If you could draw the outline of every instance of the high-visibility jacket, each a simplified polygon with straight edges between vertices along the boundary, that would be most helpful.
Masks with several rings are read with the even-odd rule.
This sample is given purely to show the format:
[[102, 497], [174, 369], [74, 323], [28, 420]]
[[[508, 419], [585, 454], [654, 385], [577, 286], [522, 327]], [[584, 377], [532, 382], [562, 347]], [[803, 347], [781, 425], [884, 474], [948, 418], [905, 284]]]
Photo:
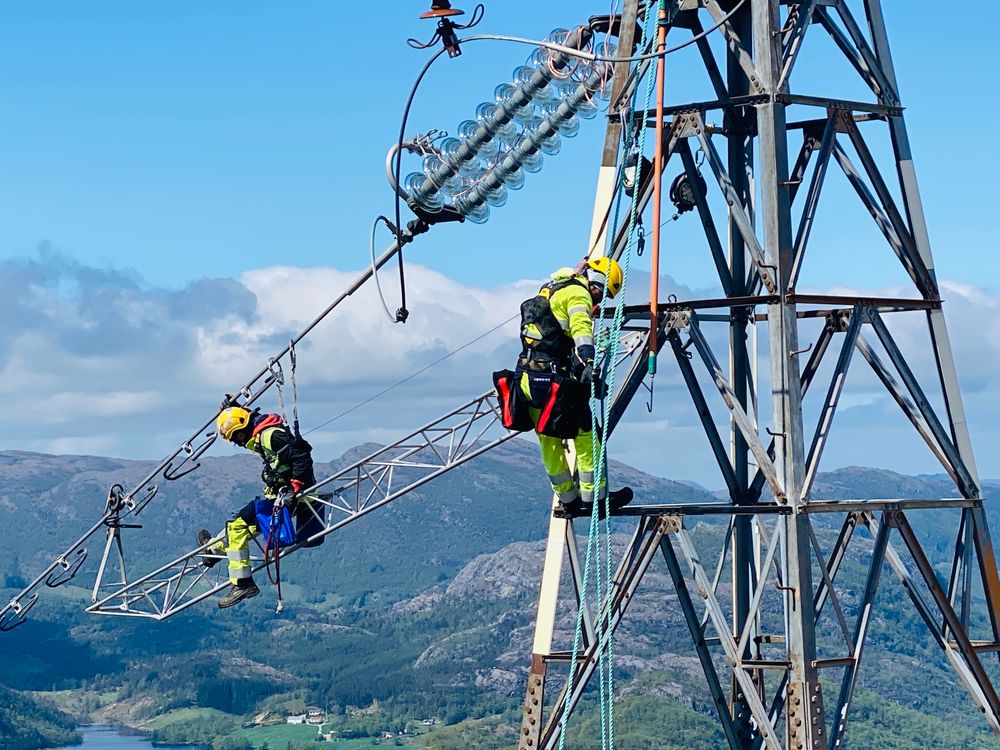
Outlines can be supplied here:
[[281, 488], [291, 486], [292, 480], [299, 482], [303, 488], [312, 486], [316, 483], [310, 445], [304, 440], [296, 437], [277, 415], [270, 414], [261, 416], [246, 447], [261, 456], [265, 465], [262, 471], [265, 496], [274, 497]]
[[524, 346], [523, 357], [530, 357], [534, 351], [558, 349], [568, 355], [576, 348], [594, 345], [594, 327], [592, 315], [593, 302], [586, 277], [576, 273], [569, 267], [560, 269], [551, 275], [552, 280], [540, 289], [539, 295], [548, 298], [548, 304], [552, 314], [562, 330], [565, 346], [551, 347], [544, 339], [544, 333], [535, 325], [526, 325], [522, 327], [521, 335]]

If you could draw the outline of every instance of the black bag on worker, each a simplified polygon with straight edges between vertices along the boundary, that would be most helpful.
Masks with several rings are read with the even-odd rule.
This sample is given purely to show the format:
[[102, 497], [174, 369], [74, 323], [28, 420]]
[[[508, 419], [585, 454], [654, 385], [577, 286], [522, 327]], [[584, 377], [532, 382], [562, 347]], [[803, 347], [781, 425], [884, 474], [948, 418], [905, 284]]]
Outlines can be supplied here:
[[529, 406], [540, 411], [534, 428], [541, 434], [560, 439], [571, 439], [577, 437], [581, 429], [588, 432], [591, 427], [591, 413], [589, 405], [590, 390], [588, 385], [574, 378], [563, 376], [555, 373], [524, 371], [527, 376], [530, 396], [527, 400]]

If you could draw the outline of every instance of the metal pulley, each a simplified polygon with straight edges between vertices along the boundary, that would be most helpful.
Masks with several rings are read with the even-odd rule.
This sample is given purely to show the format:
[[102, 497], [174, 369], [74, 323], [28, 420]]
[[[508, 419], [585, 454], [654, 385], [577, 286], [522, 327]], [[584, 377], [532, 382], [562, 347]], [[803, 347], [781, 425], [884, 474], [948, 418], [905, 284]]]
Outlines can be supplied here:
[[698, 194], [696, 190], [700, 191], [701, 197], [707, 193], [707, 186], [703, 177], [699, 172], [696, 176], [697, 188], [687, 172], [683, 172], [674, 179], [669, 190], [669, 198], [680, 215], [693, 210], [697, 204], [696, 198]]

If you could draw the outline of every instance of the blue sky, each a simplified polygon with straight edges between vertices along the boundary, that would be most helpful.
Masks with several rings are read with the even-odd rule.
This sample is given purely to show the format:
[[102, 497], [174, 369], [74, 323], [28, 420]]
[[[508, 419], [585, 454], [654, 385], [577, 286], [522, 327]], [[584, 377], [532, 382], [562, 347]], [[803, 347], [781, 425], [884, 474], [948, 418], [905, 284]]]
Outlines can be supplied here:
[[[7, 5], [0, 30], [0, 99], [5, 103], [0, 125], [0, 262], [18, 311], [0, 343], [9, 384], [0, 396], [19, 400], [4, 447], [153, 457], [185, 437], [220, 393], [258, 368], [260, 354], [320, 308], [367, 262], [369, 222], [393, 207], [384, 175], [384, 156], [398, 129], [403, 100], [426, 54], [406, 47], [405, 37], [428, 38], [433, 24], [416, 19], [425, 2], [396, 2], [352, 15], [343, 3], [183, 2], [160, 4], [54, 2]], [[996, 150], [980, 145], [996, 114], [993, 100], [975, 98], [994, 88], [993, 38], [1000, 10], [984, 3], [958, 34], [941, 33], [940, 5], [923, 0], [884, 4], [940, 279], [950, 280], [956, 299], [956, 355], [970, 391], [970, 418], [984, 475], [1000, 475], [994, 419], [1000, 352], [995, 296], [1000, 280], [992, 225]], [[378, 365], [364, 381], [327, 372], [336, 387], [315, 406], [333, 414], [513, 314], [523, 279], [537, 279], [581, 254], [589, 229], [603, 126], [595, 119], [482, 226], [442, 226], [412, 245], [407, 258], [426, 268], [416, 275], [448, 301], [414, 288], [410, 331], [371, 326], [373, 341], [357, 341], [354, 349]], [[903, 289], [906, 282], [890, 255], [863, 252], [872, 227], [845, 187], [831, 182], [816, 228], [815, 250], [802, 279], [811, 288]], [[486, 42], [468, 45], [461, 59], [439, 61], [420, 90], [408, 132], [455, 128], [531, 51], [529, 47]], [[608, 10], [606, 3], [504, 1], [490, 3], [480, 31], [536, 37]], [[665, 232], [664, 266], [676, 291], [710, 289], [715, 283], [704, 253], [693, 251], [699, 228], [687, 216]], [[818, 38], [792, 81], [802, 90], [862, 98], [849, 68], [833, 68], [831, 51]], [[486, 389], [491, 362], [481, 351], [476, 371], [416, 382], [407, 398], [421, 401], [431, 387], [464, 399]], [[331, 451], [366, 438], [386, 440], [416, 425], [369, 411], [330, 444]], [[683, 476], [650, 451], [647, 421], [623, 439], [620, 458], [658, 473]], [[668, 99], [702, 98], [682, 53], [668, 62]], [[253, 339], [247, 358], [213, 362], [204, 342], [237, 340]], [[864, 450], [849, 439], [831, 449], [831, 466], [864, 461]], [[872, 416], [871, 403], [856, 394], [861, 405], [837, 424], [860, 433]], [[689, 478], [719, 485], [704, 456], [683, 462]], [[925, 465], [901, 446], [883, 464], [915, 473]], [[679, 451], [690, 441], [683, 417], [662, 405]], [[44, 409], [84, 410], [81, 419], [31, 416]], [[275, 279], [298, 281], [263, 309]], [[373, 297], [351, 319], [381, 315]], [[500, 341], [488, 353], [509, 359], [510, 344]], [[454, 321], [447, 331], [435, 329], [435, 313]], [[414, 414], [433, 416], [436, 400]], [[157, 429], [143, 433], [155, 409]], [[379, 340], [397, 342], [389, 354]]]

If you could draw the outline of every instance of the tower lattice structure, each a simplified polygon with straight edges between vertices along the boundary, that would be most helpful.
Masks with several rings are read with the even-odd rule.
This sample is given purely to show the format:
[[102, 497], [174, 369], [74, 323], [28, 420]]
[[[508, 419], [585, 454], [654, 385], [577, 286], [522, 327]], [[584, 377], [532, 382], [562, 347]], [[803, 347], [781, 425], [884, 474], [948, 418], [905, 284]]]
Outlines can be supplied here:
[[[603, 602], [587, 602], [578, 667], [556, 697], [545, 693], [550, 664], [566, 665], [571, 654], [554, 649], [562, 570], [566, 564], [579, 602], [584, 578], [572, 521], [551, 519], [518, 749], [553, 748], [599, 663], [602, 632], [614, 631], [641, 590], [642, 577], [658, 558], [667, 567], [728, 748], [843, 748], [880, 589], [895, 576], [946, 661], [993, 732], [1000, 736], [1000, 704], [991, 674], [1000, 649], [1000, 583], [938, 285], [880, 0], [671, 0], [662, 19], [671, 45], [690, 40], [699, 53], [682, 65], [668, 60], [660, 167], [685, 173], [704, 242], [684, 252], [707, 252], [717, 271], [722, 294], [716, 298], [660, 301], [654, 320], [660, 367], [682, 380], [728, 492], [726, 500], [714, 505], [648, 504], [648, 497], [620, 512], [637, 523]], [[954, 497], [835, 500], [817, 495], [816, 480], [846, 386], [859, 369], [867, 370], [954, 484]], [[836, 240], [813, 232], [830, 175], [838, 170], [871, 221], [874, 239], [865, 252], [895, 255], [909, 291], [883, 297], [800, 292], [800, 275], [813, 253], [829, 252]], [[657, 127], [658, 111], [629, 111], [633, 93], [656, 64], [647, 60], [632, 77], [626, 62], [617, 65], [590, 242], [618, 259], [629, 247], [626, 226], [609, 238], [607, 215], [620, 187], [623, 127]], [[943, 578], [913, 529], [928, 521], [948, 527], [953, 553]], [[688, 526], [708, 514], [728, 521], [722, 550], [712, 566]], [[614, 396], [610, 425], [613, 429], [647, 377], [646, 359], [638, 355]], [[649, 1], [626, 0], [619, 30], [619, 57], [636, 47]], [[847, 601], [839, 575], [849, 552], [865, 564], [864, 584]], [[669, 101], [674, 81], [688, 77], [705, 82], [705, 95], [697, 100]], [[639, 169], [635, 194], [641, 212], [652, 199], [657, 169]], [[922, 330], [919, 352], [900, 344], [894, 328], [904, 317]], [[836, 284], [865, 288], [865, 267], [845, 261]], [[842, 81], [865, 93], [855, 99], [816, 94]], [[649, 304], [625, 309], [632, 328], [650, 319]], [[913, 363], [917, 354], [934, 362], [932, 376]], [[818, 89], [800, 92], [792, 85], [802, 77]], [[758, 334], [767, 343], [755, 357], [753, 343]], [[812, 75], [796, 76], [800, 65], [812, 65]], [[719, 343], [718, 326], [726, 327], [725, 347]]]

